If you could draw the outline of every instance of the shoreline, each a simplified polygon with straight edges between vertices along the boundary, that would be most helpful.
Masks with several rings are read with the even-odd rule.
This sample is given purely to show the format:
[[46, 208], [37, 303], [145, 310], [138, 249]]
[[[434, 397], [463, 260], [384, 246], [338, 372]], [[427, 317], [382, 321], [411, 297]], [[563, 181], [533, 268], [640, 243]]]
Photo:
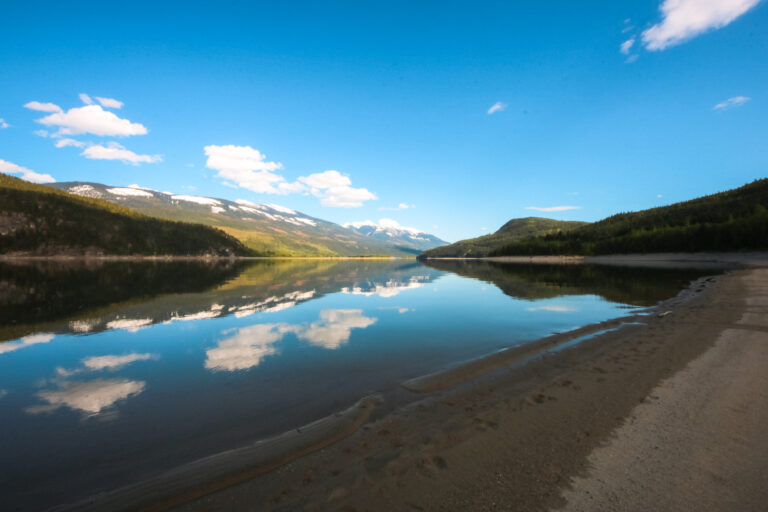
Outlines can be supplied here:
[[443, 257], [427, 258], [418, 261], [438, 260], [469, 261], [488, 261], [504, 263], [543, 264], [589, 264], [668, 268], [680, 267], [711, 268], [763, 267], [768, 265], [768, 252], [751, 251], [749, 252], [716, 252], [680, 253], [617, 254], [594, 256], [568, 255], [556, 256], [507, 256], [470, 258], [466, 257]]
[[[646, 325], [605, 329], [564, 350], [545, 351], [523, 364], [495, 368], [447, 390], [428, 393], [425, 397], [368, 424], [344, 440], [272, 472], [196, 500], [174, 509], [183, 511], [268, 509], [347, 510], [398, 510], [406, 508], [429, 510], [506, 510], [505, 503], [514, 502], [519, 510], [548, 510], [568, 504], [563, 494], [577, 475], [589, 475], [589, 456], [613, 437], [622, 426], [631, 423], [637, 407], [652, 402], [655, 388], [713, 349], [722, 331], [733, 325], [743, 329], [759, 321], [746, 315], [748, 302], [755, 303], [755, 288], [748, 285], [761, 273], [768, 280], [768, 270], [739, 270], [720, 276], [704, 278], [640, 319]], [[634, 463], [627, 460], [623, 469], [630, 472]]]
[[129, 256], [107, 255], [102, 256], [86, 255], [60, 255], [50, 256], [10, 255], [0, 255], [0, 262], [50, 261], [55, 262], [81, 262], [104, 261], [126, 261], [130, 262], [155, 261], [165, 262], [184, 261], [201, 261], [205, 262], [238, 261], [283, 260], [380, 260], [386, 261], [403, 259], [407, 260], [412, 258], [393, 256], [310, 256], [305, 257], [279, 256], [177, 256], [170, 255], [144, 256]]
[[[426, 474], [433, 478], [456, 463], [434, 446], [425, 454], [418, 437], [441, 439], [440, 446], [463, 445], [478, 442], [481, 433], [497, 431], [500, 427], [499, 410], [511, 408], [511, 416], [523, 414], [529, 408], [556, 403], [567, 409], [551, 391], [553, 385], [558, 392], [578, 391], [586, 385], [561, 377], [580, 365], [591, 364], [591, 356], [614, 352], [627, 343], [644, 344], [641, 340], [647, 333], [676, 323], [681, 316], [697, 316], [703, 302], [718, 302], [718, 289], [736, 286], [737, 277], [746, 270], [726, 275], [699, 279], [677, 296], [640, 313], [558, 334], [517, 347], [513, 347], [402, 383], [403, 388], [422, 397], [377, 419], [326, 443], [315, 443], [312, 450], [283, 444], [284, 453], [278, 458], [292, 463], [275, 465], [268, 471], [252, 471], [265, 465], [252, 462], [223, 471], [221, 464], [213, 465], [214, 470], [205, 469], [204, 460], [216, 460], [222, 453], [188, 465], [195, 470], [195, 479], [186, 479], [188, 487], [174, 497], [156, 495], [152, 510], [216, 510], [293, 507], [323, 510], [345, 503], [362, 505], [376, 489], [369, 486], [372, 478], [397, 495], [406, 480], [411, 480], [413, 500], [429, 497], [431, 492], [421, 496], [419, 479]], [[675, 368], [656, 369], [642, 379], [648, 389], [681, 368], [713, 342], [712, 333], [704, 330], [702, 339], [666, 348], [677, 353]], [[120, 496], [119, 503], [135, 503], [144, 497], [140, 489], [155, 488], [166, 475], [150, 482], [143, 482], [96, 498], [91, 504], [91, 510], [115, 509], [111, 496]], [[307, 485], [307, 474], [316, 474], [318, 467], [349, 467], [325, 479], [309, 477], [316, 485]], [[416, 471], [408, 478], [393, 478], [391, 465], [404, 457], [409, 460], [402, 472]], [[392, 510], [402, 506], [402, 502], [390, 502], [386, 505], [361, 509]], [[574, 471], [584, 469], [585, 453], [571, 461]], [[234, 472], [248, 477], [240, 480], [222, 479], [222, 475]], [[616, 420], [602, 427], [603, 438], [617, 426]], [[465, 403], [464, 412], [470, 410], [474, 416], [469, 422], [456, 403]], [[736, 314], [732, 308], [717, 308], [720, 316]], [[495, 459], [494, 449], [489, 454], [486, 446], [479, 457]], [[471, 475], [452, 485], [478, 481]], [[346, 475], [345, 485], [339, 487], [336, 476]], [[188, 468], [182, 467], [170, 473], [184, 475]], [[295, 492], [274, 494], [276, 490], [288, 488]], [[621, 419], [629, 414], [624, 403]], [[532, 392], [543, 385], [547, 392]], [[353, 455], [362, 447], [366, 455]], [[474, 415], [477, 408], [485, 409], [483, 414]], [[674, 339], [682, 337], [680, 332], [670, 335]], [[605, 377], [597, 377], [596, 383], [607, 381]], [[443, 497], [447, 489], [443, 489], [436, 495]], [[540, 506], [522, 510], [543, 510]], [[637, 398], [628, 400], [634, 407]], [[617, 394], [626, 395], [628, 390], [624, 389]], [[269, 439], [255, 444], [269, 444]], [[558, 482], [564, 472], [558, 471]]]

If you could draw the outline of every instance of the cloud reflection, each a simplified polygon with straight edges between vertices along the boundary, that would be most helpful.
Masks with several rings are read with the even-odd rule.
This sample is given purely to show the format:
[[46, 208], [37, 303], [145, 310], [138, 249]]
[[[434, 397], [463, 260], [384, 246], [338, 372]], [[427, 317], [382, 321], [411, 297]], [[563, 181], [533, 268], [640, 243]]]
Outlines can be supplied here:
[[29, 407], [25, 410], [31, 414], [51, 412], [61, 407], [66, 407], [84, 412], [88, 415], [100, 414], [120, 400], [139, 394], [145, 389], [145, 382], [125, 379], [112, 379], [106, 380], [99, 379], [88, 381], [71, 381], [59, 383], [59, 390], [40, 391], [37, 396], [49, 404]]
[[[263, 358], [277, 353], [277, 349], [273, 346], [277, 341], [281, 340], [286, 333], [295, 331], [295, 327], [288, 324], [260, 324], [236, 330], [236, 334], [220, 341], [216, 347], [206, 351], [205, 368], [216, 371], [223, 370], [227, 371], [244, 370], [258, 365]], [[232, 332], [231, 330], [224, 333]]]
[[36, 344], [47, 343], [51, 341], [56, 335], [52, 333], [42, 333], [38, 334], [26, 336], [17, 340], [4, 343], [0, 343], [0, 354], [7, 353]]
[[321, 311], [319, 321], [311, 324], [307, 327], [299, 330], [297, 336], [301, 339], [305, 340], [314, 345], [318, 345], [327, 349], [335, 349], [348, 342], [351, 335], [351, 330], [355, 328], [366, 328], [375, 323], [377, 318], [363, 316], [361, 309], [329, 309]]
[[361, 309], [327, 309], [321, 311], [319, 320], [310, 324], [299, 324], [277, 323], [259, 324], [235, 330], [226, 331], [222, 334], [234, 334], [218, 342], [217, 346], [206, 351], [205, 368], [214, 371], [232, 371], [248, 369], [259, 365], [264, 358], [278, 353], [276, 345], [287, 333], [293, 333], [300, 339], [327, 349], [337, 349], [348, 341], [354, 328], [365, 328], [375, 323], [378, 319], [364, 316]]
[[567, 306], [553, 305], [543, 306], [532, 307], [526, 308], [526, 311], [533, 312], [538, 311], [559, 312], [563, 313], [568, 312], [575, 312], [579, 310], [572, 307]]

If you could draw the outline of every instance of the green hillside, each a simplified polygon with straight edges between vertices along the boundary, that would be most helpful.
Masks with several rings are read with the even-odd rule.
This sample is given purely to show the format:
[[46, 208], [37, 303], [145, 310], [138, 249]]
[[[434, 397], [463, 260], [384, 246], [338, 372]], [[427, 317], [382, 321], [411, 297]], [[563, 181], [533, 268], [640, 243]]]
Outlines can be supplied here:
[[550, 219], [534, 217], [511, 219], [494, 233], [476, 238], [464, 240], [448, 245], [429, 250], [422, 253], [418, 258], [465, 257], [482, 257], [487, 256], [492, 252], [508, 244], [536, 236], [572, 230], [585, 225], [585, 222], [573, 221], [561, 221]]
[[572, 231], [550, 234], [513, 242], [492, 251], [491, 256], [516, 255], [588, 255], [633, 253], [723, 251], [767, 249], [768, 245], [768, 179], [760, 179], [739, 188], [667, 206], [631, 213], [622, 213]]
[[234, 238], [219, 230], [205, 226], [181, 222], [171, 222], [148, 217], [102, 200], [77, 196], [45, 186], [34, 184], [0, 173], [0, 254], [47, 255], [195, 255], [226, 256], [254, 254]]
[[398, 248], [396, 244], [379, 241], [338, 225], [278, 205], [253, 203], [200, 196], [178, 195], [151, 190], [127, 187], [116, 187], [90, 182], [60, 182], [49, 186], [85, 197], [96, 198], [116, 205], [125, 207], [148, 216], [166, 220], [192, 222], [217, 228], [236, 238], [250, 249], [263, 256], [320, 256], [324, 257], [381, 255], [394, 256], [413, 256], [413, 254]]

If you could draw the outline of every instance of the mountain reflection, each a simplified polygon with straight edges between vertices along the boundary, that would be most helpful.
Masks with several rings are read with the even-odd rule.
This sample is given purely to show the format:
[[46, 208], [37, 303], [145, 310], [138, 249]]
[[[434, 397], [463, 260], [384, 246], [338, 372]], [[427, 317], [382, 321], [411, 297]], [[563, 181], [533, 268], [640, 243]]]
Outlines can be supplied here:
[[287, 334], [291, 333], [301, 340], [328, 349], [337, 349], [349, 341], [353, 329], [363, 329], [375, 323], [377, 318], [363, 316], [361, 309], [327, 309], [320, 312], [318, 321], [307, 324], [274, 323], [258, 324], [243, 328], [223, 331], [228, 337], [219, 341], [216, 347], [206, 351], [205, 368], [214, 371], [232, 371], [248, 369], [259, 365], [265, 357], [278, 354], [276, 344]]
[[[244, 317], [257, 313], [269, 313], [284, 310], [326, 294], [339, 292], [392, 297], [404, 290], [418, 288], [442, 274], [414, 262], [394, 261], [342, 261], [312, 260], [266, 261], [244, 263], [166, 262], [107, 262], [96, 265], [71, 263], [0, 264], [0, 340], [19, 340], [9, 343], [0, 343], [0, 353], [37, 342], [29, 336], [39, 332], [87, 335], [113, 329], [134, 332], [157, 323], [203, 320], [227, 316]], [[328, 334], [317, 334], [312, 340], [331, 346], [336, 338]], [[329, 332], [321, 320], [314, 332]]]
[[702, 276], [712, 274], [714, 270], [645, 268], [622, 267], [580, 264], [564, 265], [527, 264], [464, 260], [425, 260], [424, 264], [439, 270], [451, 272], [467, 277], [474, 278], [494, 284], [509, 296], [526, 300], [547, 299], [570, 295], [597, 295], [609, 301], [638, 306], [649, 306], [676, 295], [689, 282]]

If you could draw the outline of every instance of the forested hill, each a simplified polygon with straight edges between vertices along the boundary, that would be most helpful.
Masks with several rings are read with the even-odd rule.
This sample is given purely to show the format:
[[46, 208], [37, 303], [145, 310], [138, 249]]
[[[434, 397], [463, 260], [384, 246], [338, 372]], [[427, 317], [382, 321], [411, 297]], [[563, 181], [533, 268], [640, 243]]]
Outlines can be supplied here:
[[487, 256], [493, 251], [509, 244], [531, 237], [575, 229], [585, 225], [585, 222], [573, 221], [561, 221], [550, 219], [534, 217], [511, 219], [494, 233], [476, 238], [464, 240], [452, 244], [439, 247], [421, 253], [420, 258], [463, 257], [482, 257]]
[[97, 199], [80, 197], [42, 185], [34, 184], [0, 173], [0, 254], [37, 255], [141, 255], [242, 256], [255, 254], [236, 239], [217, 229], [197, 224], [167, 221], [145, 216], [128, 209]]
[[507, 244], [491, 252], [491, 256], [520, 255], [587, 255], [633, 253], [727, 251], [768, 249], [768, 179], [760, 179], [739, 188], [667, 206], [636, 212], [619, 214], [569, 232], [562, 232], [529, 238]]

